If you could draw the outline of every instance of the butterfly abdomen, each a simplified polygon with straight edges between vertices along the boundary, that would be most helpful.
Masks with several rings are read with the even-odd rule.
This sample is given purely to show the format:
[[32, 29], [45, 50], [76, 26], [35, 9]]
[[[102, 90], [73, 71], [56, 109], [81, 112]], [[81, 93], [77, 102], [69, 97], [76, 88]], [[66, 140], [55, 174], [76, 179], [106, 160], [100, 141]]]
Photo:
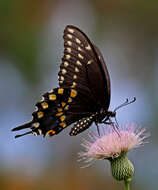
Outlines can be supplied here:
[[81, 119], [76, 123], [74, 125], [71, 129], [70, 134], [69, 132], [70, 136], [75, 136], [87, 129], [91, 126], [95, 119], [95, 115], [93, 114], [92, 116], [85, 118]]

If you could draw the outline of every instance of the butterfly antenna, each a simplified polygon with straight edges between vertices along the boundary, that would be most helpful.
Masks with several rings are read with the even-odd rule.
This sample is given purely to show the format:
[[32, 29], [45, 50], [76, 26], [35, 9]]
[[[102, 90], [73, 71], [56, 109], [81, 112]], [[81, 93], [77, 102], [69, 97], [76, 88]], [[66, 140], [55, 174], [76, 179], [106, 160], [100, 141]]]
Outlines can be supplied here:
[[[129, 101], [128, 97], [125, 102], [119, 106], [114, 109], [114, 113], [115, 112], [122, 107], [123, 107], [132, 103], [136, 101], [136, 97], [134, 97], [133, 100]], [[116, 122], [116, 117], [115, 120]]]

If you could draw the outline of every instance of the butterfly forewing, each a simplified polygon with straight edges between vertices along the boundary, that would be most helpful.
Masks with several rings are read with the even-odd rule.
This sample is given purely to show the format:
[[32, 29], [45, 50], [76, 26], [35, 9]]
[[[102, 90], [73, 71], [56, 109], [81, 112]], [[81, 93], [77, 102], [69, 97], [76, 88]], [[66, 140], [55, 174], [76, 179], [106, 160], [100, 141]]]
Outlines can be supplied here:
[[92, 100], [88, 102], [99, 105], [97, 107], [104, 106], [107, 111], [110, 101], [110, 81], [108, 72], [102, 56], [99, 50], [92, 44], [88, 38], [82, 31], [77, 28], [73, 26], [67, 26], [64, 31], [64, 54], [60, 68], [59, 75], [59, 85], [62, 87], [73, 87], [84, 96], [89, 98]]
[[95, 46], [93, 46], [98, 59], [97, 62], [91, 62], [88, 66], [87, 70], [88, 80], [91, 86], [92, 91], [96, 98], [97, 104], [99, 104], [106, 110], [108, 110], [110, 102], [111, 91], [110, 84], [110, 79], [108, 71], [102, 55], [98, 48]]
[[59, 85], [62, 87], [72, 87], [77, 89], [77, 91], [81, 91], [81, 93], [85, 93], [83, 92], [86, 91], [87, 96], [91, 95], [91, 89], [89, 89], [89, 87], [87, 75], [87, 62], [91, 59], [95, 59], [95, 57], [93, 53], [88, 51], [85, 47], [90, 47], [88, 39], [80, 30], [73, 26], [67, 26], [64, 31], [64, 37], [63, 35], [64, 41], [64, 55], [62, 59], [62, 63], [60, 67], [59, 76]]

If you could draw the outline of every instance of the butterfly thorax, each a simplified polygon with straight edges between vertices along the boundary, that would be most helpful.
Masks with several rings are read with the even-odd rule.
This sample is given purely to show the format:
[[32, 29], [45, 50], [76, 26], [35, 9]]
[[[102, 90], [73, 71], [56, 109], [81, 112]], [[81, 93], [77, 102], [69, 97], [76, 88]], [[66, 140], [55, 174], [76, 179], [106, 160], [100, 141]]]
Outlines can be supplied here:
[[105, 110], [104, 108], [100, 108], [102, 109], [98, 112], [97, 113], [95, 119], [97, 123], [102, 123], [104, 119], [104, 121], [110, 120], [108, 119], [111, 117], [115, 117], [116, 116], [116, 112]]

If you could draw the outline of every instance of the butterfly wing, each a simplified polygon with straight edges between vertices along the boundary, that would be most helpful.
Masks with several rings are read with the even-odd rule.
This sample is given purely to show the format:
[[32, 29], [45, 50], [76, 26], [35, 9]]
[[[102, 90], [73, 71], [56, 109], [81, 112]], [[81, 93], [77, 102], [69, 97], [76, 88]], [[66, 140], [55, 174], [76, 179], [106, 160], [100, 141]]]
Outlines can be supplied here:
[[59, 75], [59, 83], [60, 87], [66, 87], [75, 88], [81, 97], [89, 100], [88, 104], [95, 104], [98, 111], [102, 106], [107, 110], [109, 106], [110, 100], [110, 79], [109, 74], [102, 55], [98, 48], [93, 45], [85, 34], [81, 30], [73, 26], [69, 25], [65, 28], [63, 37], [64, 39], [64, 54], [58, 75]]
[[[32, 134], [38, 135], [40, 134], [52, 136], [59, 133], [61, 131], [66, 127], [77, 121], [79, 122], [72, 129], [72, 134], [76, 134], [76, 128], [79, 124], [79, 132], [80, 132], [88, 128], [94, 120], [94, 117], [91, 117], [103, 107], [108, 108], [110, 100], [110, 81], [108, 72], [102, 56], [100, 52], [97, 47], [93, 46], [89, 39], [82, 31], [77, 28], [73, 26], [67, 26], [64, 31], [64, 54], [58, 75], [59, 75], [59, 84], [60, 88], [57, 88], [50, 92], [44, 93], [42, 101], [37, 103], [35, 113], [34, 111], [32, 115], [33, 117], [32, 121], [21, 126], [14, 128], [13, 131], [16, 131], [30, 127], [31, 131], [15, 137], [19, 137], [28, 134]], [[85, 125], [81, 124], [86, 121]], [[91, 118], [89, 121], [87, 118]]]
[[[56, 88], [51, 91], [46, 93], [42, 96], [42, 100], [36, 104], [35, 110], [32, 114], [33, 117], [31, 121], [21, 126], [14, 128], [13, 131], [17, 131], [23, 129], [29, 128], [32, 130], [29, 132], [19, 135], [15, 136], [18, 137], [28, 134], [40, 135], [40, 134], [52, 136], [52, 135], [57, 134], [70, 124], [73, 123], [79, 119], [77, 118], [81, 118], [85, 115], [77, 114], [78, 106], [79, 106], [76, 102], [72, 108], [71, 107], [72, 102], [73, 102], [77, 96], [77, 91], [73, 89], [67, 88]], [[86, 110], [88, 111], [86, 107], [82, 106], [80, 106], [80, 110]], [[76, 113], [76, 117], [74, 113], [72, 118], [71, 111]]]
[[[110, 102], [111, 94], [111, 89], [110, 78], [108, 70], [106, 65], [104, 61], [104, 59], [99, 49], [94, 45], [93, 46], [94, 50], [96, 54], [97, 62], [95, 62], [91, 61], [89, 65], [88, 63], [88, 68], [87, 70], [88, 74], [88, 78], [91, 86], [92, 86], [93, 93], [95, 96], [97, 100], [97, 103], [106, 110], [108, 110]], [[95, 74], [95, 79], [94, 77]]]

